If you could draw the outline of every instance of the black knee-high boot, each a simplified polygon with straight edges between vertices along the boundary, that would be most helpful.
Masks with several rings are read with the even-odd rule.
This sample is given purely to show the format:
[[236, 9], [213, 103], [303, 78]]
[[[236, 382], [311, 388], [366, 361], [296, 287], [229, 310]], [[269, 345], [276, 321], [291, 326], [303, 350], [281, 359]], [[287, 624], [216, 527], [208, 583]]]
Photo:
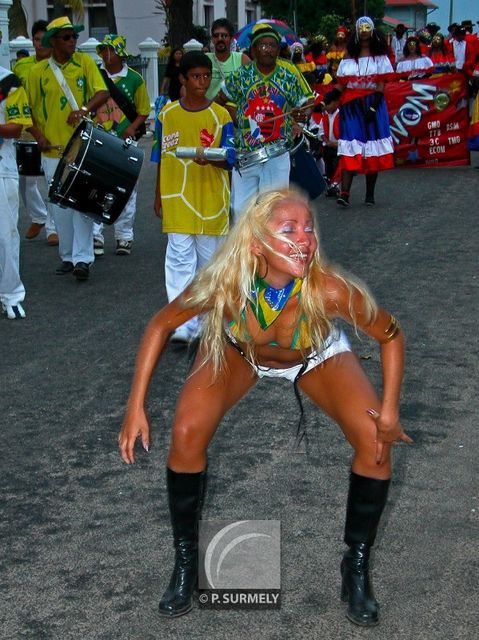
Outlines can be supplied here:
[[197, 585], [198, 569], [198, 522], [201, 513], [206, 479], [206, 471], [197, 473], [178, 473], [167, 468], [167, 485], [170, 514], [173, 531], [175, 551], [175, 563], [172, 575], [168, 587], [159, 603], [159, 610], [160, 614], [171, 617], [175, 617], [188, 613], [192, 608], [192, 596]]
[[347, 509], [344, 541], [350, 547], [345, 553], [341, 564], [342, 586], [341, 594], [343, 600], [348, 602], [347, 618], [353, 623], [364, 626], [373, 626], [379, 623], [378, 604], [374, 597], [373, 590], [369, 575], [369, 561], [370, 549], [374, 543], [379, 522], [382, 512], [386, 503], [390, 480], [381, 480], [364, 477], [351, 472]]

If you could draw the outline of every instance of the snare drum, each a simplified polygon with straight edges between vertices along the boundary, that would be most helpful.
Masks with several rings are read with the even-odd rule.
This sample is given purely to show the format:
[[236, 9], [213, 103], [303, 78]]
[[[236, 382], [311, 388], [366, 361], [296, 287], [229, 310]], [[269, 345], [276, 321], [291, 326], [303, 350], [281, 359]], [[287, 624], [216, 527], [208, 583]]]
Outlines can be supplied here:
[[289, 151], [287, 140], [281, 140], [277, 142], [270, 143], [263, 147], [247, 152], [237, 154], [236, 168], [240, 170], [265, 162], [271, 158], [277, 157]]
[[95, 126], [88, 120], [84, 120], [74, 132], [56, 169], [49, 191], [50, 200], [61, 207], [74, 209], [92, 218], [98, 223], [113, 224], [119, 217], [128, 201], [138, 179], [145, 153], [131, 141], [122, 139]]
[[16, 158], [19, 175], [28, 176], [38, 176], [43, 175], [43, 172], [41, 164], [41, 153], [37, 142], [32, 140], [18, 140], [15, 142], [16, 150]]

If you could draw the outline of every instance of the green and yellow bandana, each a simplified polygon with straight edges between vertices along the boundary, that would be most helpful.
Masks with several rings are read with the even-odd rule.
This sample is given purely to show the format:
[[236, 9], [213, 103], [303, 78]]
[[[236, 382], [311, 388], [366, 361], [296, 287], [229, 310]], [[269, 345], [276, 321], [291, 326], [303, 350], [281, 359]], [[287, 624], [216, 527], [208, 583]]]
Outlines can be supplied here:
[[294, 279], [283, 288], [276, 289], [260, 278], [258, 276], [255, 281], [255, 287], [253, 294], [254, 300], [250, 302], [251, 306], [260, 326], [264, 330], [271, 326], [280, 314], [289, 300], [293, 297], [301, 290], [302, 284], [302, 279], [298, 278]]

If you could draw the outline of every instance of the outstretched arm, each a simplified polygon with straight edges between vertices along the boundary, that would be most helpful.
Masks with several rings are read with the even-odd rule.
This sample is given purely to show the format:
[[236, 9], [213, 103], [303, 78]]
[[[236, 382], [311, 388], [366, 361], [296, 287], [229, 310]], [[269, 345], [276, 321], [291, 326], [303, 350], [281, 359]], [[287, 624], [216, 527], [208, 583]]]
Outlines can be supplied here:
[[150, 428], [145, 409], [145, 403], [151, 379], [159, 359], [163, 351], [169, 336], [172, 331], [189, 319], [201, 312], [198, 308], [184, 309], [181, 302], [183, 294], [159, 311], [149, 322], [142, 339], [136, 361], [134, 376], [127, 405], [126, 413], [119, 436], [119, 446], [122, 459], [128, 464], [134, 463], [134, 448], [136, 439], [140, 437], [144, 449], [148, 451], [150, 443]]
[[404, 337], [398, 321], [388, 312], [380, 306], [374, 318], [369, 320], [365, 311], [365, 297], [358, 291], [354, 291], [351, 298], [347, 286], [337, 278], [332, 276], [326, 278], [326, 289], [328, 293], [327, 307], [331, 314], [340, 317], [359, 328], [365, 333], [377, 340], [380, 346], [381, 356], [383, 388], [381, 409], [380, 413], [372, 409], [367, 411], [376, 424], [377, 432], [376, 463], [382, 463], [385, 445], [398, 441], [413, 443], [412, 439], [404, 432], [400, 423], [399, 410], [401, 386], [404, 372], [405, 344]]

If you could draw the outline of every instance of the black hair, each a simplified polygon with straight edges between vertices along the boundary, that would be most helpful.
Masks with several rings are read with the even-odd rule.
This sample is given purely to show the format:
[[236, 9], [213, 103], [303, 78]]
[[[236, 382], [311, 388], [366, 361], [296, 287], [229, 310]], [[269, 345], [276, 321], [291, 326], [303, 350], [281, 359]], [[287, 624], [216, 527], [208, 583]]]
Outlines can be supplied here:
[[48, 22], [45, 20], [39, 20], [35, 22], [34, 22], [32, 26], [31, 33], [33, 38], [35, 37], [36, 33], [41, 32], [46, 32], [47, 30]]
[[170, 78], [170, 73], [175, 66], [176, 66], [174, 57], [176, 52], [180, 50], [183, 54], [183, 49], [180, 47], [174, 47], [170, 53], [165, 71], [165, 75], [168, 75]]
[[420, 42], [419, 38], [416, 36], [409, 36], [406, 41], [405, 45], [403, 49], [403, 53], [406, 58], [409, 57], [409, 50], [408, 46], [411, 41], [414, 41], [416, 44], [416, 53], [417, 55], [421, 55]]
[[[439, 36], [442, 40], [441, 41], [440, 50], [443, 55], [447, 55], [447, 49], [445, 41], [445, 38], [443, 34], [438, 32], [434, 36], [434, 38]], [[434, 42], [431, 42], [431, 52], [433, 51], [432, 47], [434, 46]]]
[[334, 90], [329, 91], [324, 95], [323, 102], [326, 107], [328, 105], [335, 101], [339, 101], [341, 97], [341, 96], [340, 92], [336, 89], [332, 89]]
[[303, 72], [303, 76], [306, 81], [310, 87], [313, 87], [316, 82], [316, 76], [315, 72]]
[[225, 28], [228, 32], [230, 36], [234, 36], [234, 29], [233, 25], [228, 19], [224, 18], [220, 18], [215, 20], [212, 24], [211, 29], [211, 31], [212, 35], [214, 31], [218, 28]]
[[[387, 55], [388, 51], [388, 44], [382, 32], [374, 28], [371, 35], [369, 46], [371, 56]], [[347, 51], [350, 57], [358, 60], [361, 48], [360, 42], [355, 29], [354, 29], [347, 44]]]
[[199, 67], [207, 67], [211, 72], [212, 68], [212, 63], [210, 58], [206, 54], [201, 51], [191, 51], [184, 54], [180, 64], [179, 71], [185, 78], [189, 70]]

